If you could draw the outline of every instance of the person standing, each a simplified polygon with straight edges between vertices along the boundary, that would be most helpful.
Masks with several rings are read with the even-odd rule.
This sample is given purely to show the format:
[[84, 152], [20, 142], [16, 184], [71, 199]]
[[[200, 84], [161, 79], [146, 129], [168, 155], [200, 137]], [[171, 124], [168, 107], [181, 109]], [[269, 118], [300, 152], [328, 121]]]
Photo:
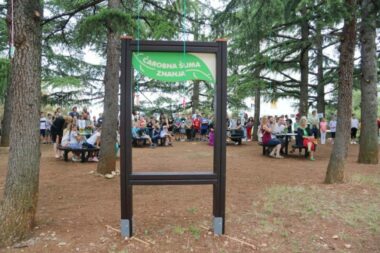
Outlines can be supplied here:
[[325, 144], [326, 140], [327, 127], [327, 123], [325, 118], [322, 118], [320, 124], [320, 132], [321, 140], [321, 144]]
[[351, 144], [357, 144], [356, 140], [357, 134], [357, 132], [359, 128], [359, 120], [354, 116], [356, 115], [352, 114], [351, 123]]
[[319, 127], [319, 118], [316, 110], [313, 110], [311, 115], [308, 120], [309, 122], [311, 131], [315, 139], [319, 138], [318, 137]]
[[43, 112], [41, 112], [40, 115], [40, 135], [41, 143], [45, 144], [47, 143], [46, 138], [47, 121], [47, 120]]
[[47, 115], [46, 128], [46, 141], [49, 145], [51, 142], [51, 126], [53, 122], [52, 114], [48, 113]]
[[254, 120], [253, 117], [249, 117], [248, 122], [246, 124], [247, 137], [247, 141], [251, 141], [252, 139], [252, 129], [254, 124]]
[[[293, 123], [292, 119], [289, 118], [288, 115], [285, 115], [285, 121], [288, 127], [288, 133], [292, 133], [292, 129]], [[296, 128], [295, 130], [297, 130]]]
[[75, 106], [71, 109], [73, 110], [69, 113], [69, 117], [70, 116], [74, 119], [78, 119], [79, 117], [79, 113], [77, 111], [77, 107]]
[[334, 142], [336, 131], [336, 126], [337, 124], [336, 120], [336, 116], [334, 115], [333, 114], [329, 123], [329, 127], [331, 136], [331, 143], [334, 144]]

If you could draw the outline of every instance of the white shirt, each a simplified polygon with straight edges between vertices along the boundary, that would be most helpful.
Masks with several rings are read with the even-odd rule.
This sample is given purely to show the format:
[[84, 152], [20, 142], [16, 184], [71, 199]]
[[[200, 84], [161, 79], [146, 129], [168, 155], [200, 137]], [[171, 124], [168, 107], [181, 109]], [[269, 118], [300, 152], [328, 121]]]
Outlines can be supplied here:
[[40, 118], [40, 129], [42, 130], [46, 130], [47, 128], [47, 119], [45, 117], [41, 117], [43, 118]]
[[69, 144], [77, 144], [79, 143], [76, 138], [78, 135], [79, 134], [75, 131], [71, 131], [70, 135], [69, 136]]
[[94, 146], [96, 142], [97, 138], [101, 136], [101, 133], [97, 131], [89, 137], [86, 141], [88, 143]]
[[163, 138], [167, 136], [168, 134], [168, 127], [167, 126], [163, 126], [161, 132], [160, 133], [160, 137]]
[[329, 127], [331, 132], [336, 132], [336, 124], [337, 124], [336, 120], [331, 120], [329, 123]]
[[285, 125], [282, 125], [281, 123], [281, 125], [277, 123], [274, 124], [273, 133], [275, 134], [282, 133], [284, 131], [285, 127]]
[[351, 118], [351, 128], [357, 128], [358, 130], [359, 126], [359, 122], [357, 118]]

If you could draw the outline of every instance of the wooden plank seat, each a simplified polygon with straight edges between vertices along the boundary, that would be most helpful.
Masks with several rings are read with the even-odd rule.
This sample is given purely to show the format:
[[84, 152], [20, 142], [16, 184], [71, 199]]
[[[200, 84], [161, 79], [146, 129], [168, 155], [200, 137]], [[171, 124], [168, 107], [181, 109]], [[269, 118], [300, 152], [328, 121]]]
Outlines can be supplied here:
[[262, 146], [262, 155], [269, 155], [272, 150], [276, 145], [265, 145], [261, 142], [260, 141], [259, 145]]
[[142, 138], [138, 137], [138, 138], [133, 137], [132, 140], [132, 146], [137, 147], [141, 146], [141, 147], [146, 145], [146, 140], [147, 140], [146, 138]]
[[[299, 154], [302, 154], [303, 149], [305, 153], [304, 157], [305, 155], [305, 159], [306, 158], [310, 155], [308, 151], [307, 147], [303, 146], [300, 146], [296, 144], [292, 145], [293, 150], [294, 149], [298, 149], [299, 150]], [[314, 144], [315, 148], [316, 151], [317, 146], [318, 145]]]
[[68, 161], [68, 154], [69, 152], [73, 152], [80, 153], [81, 155], [81, 162], [85, 162], [88, 160], [89, 156], [89, 154], [95, 152], [96, 154], [99, 152], [99, 148], [88, 148], [84, 147], [80, 148], [74, 148], [58, 146], [58, 149], [64, 152], [63, 156], [65, 161]]

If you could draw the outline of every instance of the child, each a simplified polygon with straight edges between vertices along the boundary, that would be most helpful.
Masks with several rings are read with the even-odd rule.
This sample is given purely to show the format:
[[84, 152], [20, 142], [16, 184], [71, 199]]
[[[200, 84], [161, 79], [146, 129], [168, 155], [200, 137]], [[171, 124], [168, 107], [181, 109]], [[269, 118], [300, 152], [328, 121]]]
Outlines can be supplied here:
[[325, 144], [326, 140], [327, 124], [327, 123], [325, 118], [322, 118], [320, 124], [320, 130], [321, 140], [321, 144]]
[[[78, 134], [77, 130], [77, 126], [74, 124], [70, 124], [72, 125], [68, 126], [69, 130], [65, 133], [62, 139], [62, 146], [65, 147], [69, 147], [73, 149], [79, 149], [83, 146], [81, 145], [82, 139], [82, 137]], [[73, 152], [74, 154], [72, 158], [72, 161], [76, 162], [80, 162], [81, 160], [79, 156], [80, 156], [80, 153], [76, 152]]]
[[47, 121], [46, 117], [45, 117], [43, 112], [41, 112], [40, 115], [40, 135], [41, 143], [46, 144], [47, 142], [46, 137]]

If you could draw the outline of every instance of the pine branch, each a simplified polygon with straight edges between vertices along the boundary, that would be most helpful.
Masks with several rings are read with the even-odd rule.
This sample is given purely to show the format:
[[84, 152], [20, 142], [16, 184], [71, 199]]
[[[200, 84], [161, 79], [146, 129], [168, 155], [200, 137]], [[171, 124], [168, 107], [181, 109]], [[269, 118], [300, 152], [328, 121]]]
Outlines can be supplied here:
[[60, 14], [44, 20], [42, 23], [42, 25], [44, 25], [59, 18], [68, 16], [68, 20], [79, 12], [80, 12], [90, 7], [94, 7], [96, 5], [105, 1], [106, 0], [93, 0], [77, 7], [77, 8], [68, 12], [62, 13]]
[[201, 19], [195, 19], [191, 17], [187, 16], [184, 15], [184, 14], [174, 10], [170, 10], [163, 7], [161, 6], [163, 5], [152, 0], [143, 0], [144, 2], [149, 4], [160, 10], [165, 12], [169, 14], [171, 14], [178, 15], [179, 17], [187, 19], [189, 21], [200, 24], [205, 25], [206, 25], [207, 18]]

